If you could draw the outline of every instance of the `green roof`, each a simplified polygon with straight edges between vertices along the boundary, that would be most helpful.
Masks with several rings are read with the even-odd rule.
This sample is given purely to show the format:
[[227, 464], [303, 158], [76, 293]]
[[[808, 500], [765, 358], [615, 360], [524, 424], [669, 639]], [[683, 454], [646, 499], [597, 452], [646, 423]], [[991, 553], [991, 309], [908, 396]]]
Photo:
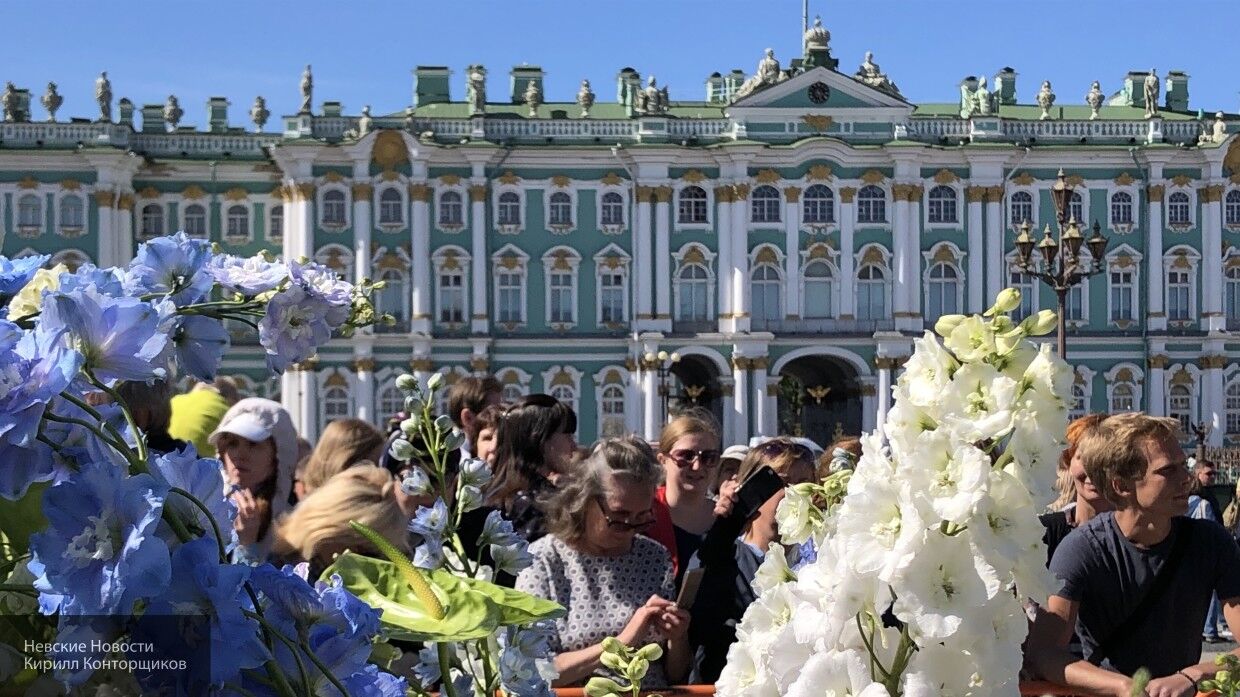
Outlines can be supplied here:
[[[1144, 108], [1127, 106], [1103, 106], [1100, 110], [1099, 120], [1112, 120], [1125, 121], [1142, 120], [1145, 116]], [[1040, 120], [1042, 111], [1038, 105], [1000, 105], [997, 116], [1007, 119], [1020, 120]], [[913, 116], [918, 117], [959, 117], [960, 106], [955, 103], [932, 103], [916, 105]], [[1086, 105], [1065, 105], [1052, 107], [1050, 111], [1053, 120], [1089, 120], [1093, 111]], [[1159, 117], [1165, 120], [1176, 120], [1183, 121], [1196, 120], [1196, 114], [1159, 110]]]

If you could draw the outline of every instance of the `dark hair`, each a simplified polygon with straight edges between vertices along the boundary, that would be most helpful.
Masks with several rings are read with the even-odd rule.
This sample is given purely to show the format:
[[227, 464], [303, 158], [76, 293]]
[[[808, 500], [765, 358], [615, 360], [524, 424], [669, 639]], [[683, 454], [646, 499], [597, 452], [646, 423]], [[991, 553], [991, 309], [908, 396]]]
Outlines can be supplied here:
[[535, 492], [546, 486], [547, 464], [544, 459], [543, 446], [553, 436], [560, 433], [574, 433], [577, 428], [577, 417], [571, 407], [546, 394], [530, 394], [506, 409], [499, 421], [497, 431], [496, 460], [493, 477], [486, 499], [486, 504], [507, 511], [518, 492], [525, 491]]
[[481, 411], [477, 413], [473, 422], [465, 431], [467, 437], [471, 443], [477, 443], [481, 431], [485, 429], [496, 429], [501, 419], [504, 412], [504, 407], [497, 405], [489, 405]]
[[460, 415], [463, 410], [468, 409], [478, 415], [487, 405], [487, 396], [491, 394], [497, 394], [502, 392], [502, 386], [495, 377], [488, 375], [484, 377], [467, 377], [459, 379], [448, 391], [448, 415], [456, 426], [463, 427]]

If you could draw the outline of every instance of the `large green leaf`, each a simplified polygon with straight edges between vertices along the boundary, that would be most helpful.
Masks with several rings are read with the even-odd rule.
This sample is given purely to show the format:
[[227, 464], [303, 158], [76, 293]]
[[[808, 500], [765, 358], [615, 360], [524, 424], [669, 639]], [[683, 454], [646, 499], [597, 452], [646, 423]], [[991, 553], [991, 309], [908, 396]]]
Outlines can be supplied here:
[[442, 576], [448, 576], [476, 591], [488, 596], [499, 606], [501, 613], [500, 624], [505, 626], [526, 624], [537, 620], [558, 618], [565, 615], [565, 609], [554, 602], [485, 581], [457, 577], [442, 569], [435, 571], [432, 577], [433, 581], [438, 584]]

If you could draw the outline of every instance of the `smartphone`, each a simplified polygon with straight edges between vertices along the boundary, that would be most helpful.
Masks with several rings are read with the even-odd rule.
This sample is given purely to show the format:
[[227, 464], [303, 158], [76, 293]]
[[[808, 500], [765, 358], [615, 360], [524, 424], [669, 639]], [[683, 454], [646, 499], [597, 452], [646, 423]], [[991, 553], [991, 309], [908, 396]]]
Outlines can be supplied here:
[[747, 520], [755, 515], [760, 507], [786, 486], [783, 480], [770, 466], [765, 466], [750, 475], [742, 484], [737, 491], [737, 498], [733, 513]]
[[686, 571], [682, 581], [681, 588], [676, 600], [676, 604], [680, 609], [690, 610], [694, 602], [706, 569], [699, 567]]

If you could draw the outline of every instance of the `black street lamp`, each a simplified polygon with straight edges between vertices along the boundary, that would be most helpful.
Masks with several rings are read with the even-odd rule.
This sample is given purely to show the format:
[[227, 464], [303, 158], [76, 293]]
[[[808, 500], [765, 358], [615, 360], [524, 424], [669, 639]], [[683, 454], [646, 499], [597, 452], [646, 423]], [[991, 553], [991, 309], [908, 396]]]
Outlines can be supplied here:
[[642, 368], [648, 371], [655, 371], [658, 378], [658, 392], [660, 396], [664, 423], [666, 423], [669, 415], [669, 403], [670, 391], [668, 385], [668, 378], [671, 373], [671, 367], [680, 361], [680, 355], [674, 352], [670, 354], [660, 349], [657, 353], [648, 351], [643, 357]]
[[[1054, 239], [1049, 224], [1045, 226], [1042, 239], [1035, 244], [1041, 258], [1033, 256], [1035, 241], [1031, 235], [1032, 227], [1028, 219], [1022, 222], [1019, 235], [1015, 242], [1018, 257], [1015, 265], [1024, 273], [1040, 279], [1055, 291], [1058, 303], [1058, 320], [1057, 347], [1060, 358], [1066, 358], [1066, 300], [1068, 292], [1086, 278], [1101, 272], [1108, 240], [1101, 235], [1099, 222], [1093, 222], [1091, 236], [1087, 241], [1081, 233], [1079, 222], [1069, 213], [1073, 186], [1067, 183], [1062, 168], [1052, 189], [1052, 199], [1055, 206], [1060, 239]], [[1082, 245], [1087, 246], [1093, 262], [1087, 266], [1081, 263], [1080, 252]]]

